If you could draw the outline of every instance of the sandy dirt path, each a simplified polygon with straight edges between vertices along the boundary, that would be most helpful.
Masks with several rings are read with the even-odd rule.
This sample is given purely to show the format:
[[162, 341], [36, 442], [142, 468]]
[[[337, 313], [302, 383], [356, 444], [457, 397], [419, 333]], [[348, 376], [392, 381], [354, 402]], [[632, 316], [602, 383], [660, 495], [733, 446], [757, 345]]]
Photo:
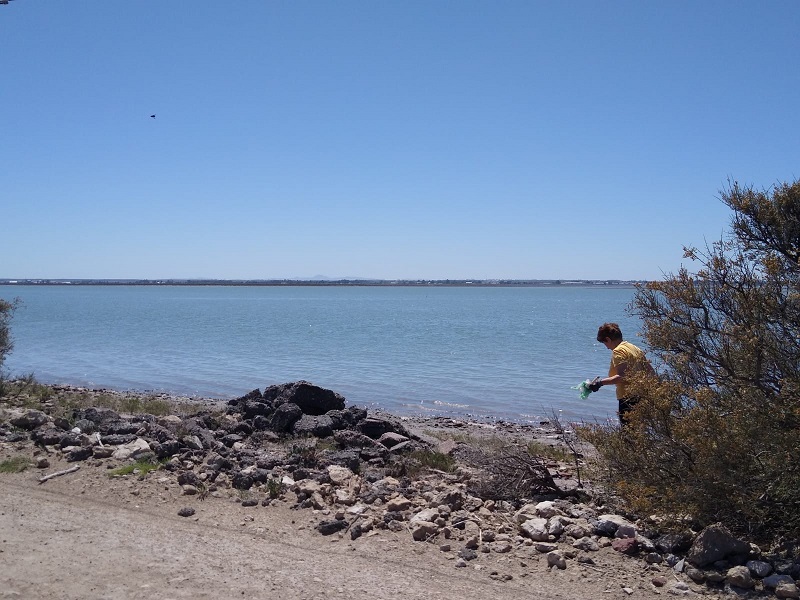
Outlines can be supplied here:
[[546, 571], [519, 580], [495, 581], [485, 572], [456, 568], [432, 544], [410, 544], [388, 532], [351, 543], [348, 537], [324, 537], [303, 522], [305, 511], [265, 508], [247, 509], [218, 498], [196, 503], [196, 517], [183, 518], [176, 515], [176, 500], [148, 494], [144, 497], [130, 496], [130, 491], [106, 485], [92, 490], [76, 476], [71, 482], [55, 480], [39, 485], [29, 472], [3, 477], [0, 481], [0, 598], [79, 599], [280, 598], [285, 600], [335, 598], [364, 599], [419, 598], [570, 599], [622, 597], [619, 587], [611, 594], [595, 586], [575, 585]]

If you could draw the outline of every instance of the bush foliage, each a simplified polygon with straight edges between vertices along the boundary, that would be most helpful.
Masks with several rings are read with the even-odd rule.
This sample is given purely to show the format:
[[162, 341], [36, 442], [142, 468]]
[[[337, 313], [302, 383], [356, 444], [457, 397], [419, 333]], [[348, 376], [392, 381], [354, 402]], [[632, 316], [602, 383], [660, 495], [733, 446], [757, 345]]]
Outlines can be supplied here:
[[18, 305], [18, 301], [9, 302], [0, 298], [0, 368], [1, 370], [6, 356], [10, 353], [13, 348], [13, 342], [11, 337], [9, 324], [14, 311]]
[[621, 429], [595, 426], [587, 434], [603, 456], [614, 488], [638, 510], [680, 517], [690, 516], [702, 525], [720, 520], [736, 532], [763, 540], [800, 537], [800, 181], [762, 191], [732, 183], [722, 193], [721, 199], [733, 212], [730, 234], [702, 250], [685, 248], [685, 257], [699, 267], [691, 272], [687, 268], [638, 289], [630, 310], [643, 320], [643, 337], [660, 367], [658, 378], [641, 377], [635, 383], [643, 399], [634, 412], [633, 425]]

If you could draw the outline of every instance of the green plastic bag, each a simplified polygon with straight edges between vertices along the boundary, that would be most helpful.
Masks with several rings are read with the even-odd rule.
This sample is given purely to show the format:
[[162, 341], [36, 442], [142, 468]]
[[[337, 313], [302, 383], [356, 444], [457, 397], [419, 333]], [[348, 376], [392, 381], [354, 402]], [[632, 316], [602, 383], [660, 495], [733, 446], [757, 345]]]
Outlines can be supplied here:
[[587, 379], [576, 386], [573, 386], [571, 389], [579, 390], [579, 395], [582, 400], [586, 400], [593, 391], [588, 387], [591, 381]]

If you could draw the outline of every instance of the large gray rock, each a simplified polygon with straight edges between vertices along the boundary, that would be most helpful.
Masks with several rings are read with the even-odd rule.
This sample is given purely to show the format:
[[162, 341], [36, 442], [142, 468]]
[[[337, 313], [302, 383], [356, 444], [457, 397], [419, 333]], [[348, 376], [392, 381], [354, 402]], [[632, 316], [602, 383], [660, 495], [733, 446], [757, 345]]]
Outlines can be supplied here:
[[59, 429], [50, 427], [41, 428], [33, 432], [31, 436], [34, 441], [49, 446], [59, 444], [60, 440], [65, 436], [65, 432]]
[[22, 415], [11, 418], [9, 422], [14, 426], [26, 430], [33, 430], [47, 423], [49, 419], [47, 415], [40, 411], [31, 409], [24, 412]]
[[748, 554], [750, 550], [749, 544], [736, 538], [722, 524], [715, 524], [704, 528], [694, 541], [687, 556], [687, 560], [692, 564], [701, 568], [734, 555]]
[[74, 411], [73, 415], [76, 420], [85, 419], [91, 421], [99, 426], [119, 421], [120, 417], [118, 413], [111, 409], [105, 408], [90, 407], [85, 409], [79, 409]]
[[293, 424], [293, 434], [300, 436], [311, 436], [323, 438], [332, 435], [334, 428], [334, 423], [330, 416], [326, 415], [317, 415], [303, 414], [301, 418]]
[[398, 418], [388, 415], [370, 415], [358, 423], [357, 427], [360, 432], [374, 439], [378, 439], [386, 433], [395, 433], [408, 438], [412, 437], [406, 428]]
[[521, 533], [534, 541], [550, 541], [550, 535], [547, 529], [547, 519], [536, 517], [523, 522], [520, 526]]
[[271, 404], [258, 400], [249, 399], [241, 402], [238, 406], [239, 412], [241, 412], [246, 419], [251, 419], [257, 416], [269, 416], [274, 410]]
[[350, 430], [343, 430], [334, 432], [334, 440], [344, 448], [368, 448], [385, 453], [388, 453], [387, 448], [375, 440], [363, 434]]

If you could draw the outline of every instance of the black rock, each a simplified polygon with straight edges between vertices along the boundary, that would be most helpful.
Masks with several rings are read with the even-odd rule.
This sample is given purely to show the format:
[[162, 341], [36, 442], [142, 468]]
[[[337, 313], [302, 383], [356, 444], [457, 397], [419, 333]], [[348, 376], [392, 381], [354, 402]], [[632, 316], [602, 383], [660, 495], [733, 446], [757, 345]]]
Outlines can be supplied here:
[[239, 405], [238, 409], [245, 418], [246, 419], [251, 419], [257, 416], [269, 416], [274, 410], [272, 405], [261, 400], [246, 400]]
[[59, 445], [62, 449], [71, 446], [80, 446], [85, 438], [84, 434], [78, 434], [70, 432], [62, 435], [59, 441]]
[[26, 430], [33, 430], [47, 423], [49, 419], [47, 415], [40, 411], [31, 409], [27, 411], [21, 416], [10, 419], [11, 425]]
[[234, 473], [231, 479], [231, 484], [235, 489], [246, 490], [250, 489], [254, 482], [252, 477], [239, 471], [239, 472]]
[[118, 421], [104, 422], [97, 424], [102, 435], [116, 435], [135, 434], [142, 426], [142, 422], [134, 422], [119, 420]]
[[212, 469], [216, 471], [226, 471], [232, 467], [233, 465], [232, 461], [227, 458], [222, 456], [218, 453], [213, 453], [208, 456], [206, 462], [207, 466]]
[[233, 447], [234, 444], [238, 442], [242, 442], [244, 438], [237, 434], [229, 434], [222, 437], [222, 442], [228, 447]]
[[322, 535], [330, 535], [338, 532], [348, 527], [347, 521], [343, 520], [327, 520], [319, 523], [316, 528]]
[[74, 426], [81, 430], [82, 433], [89, 434], [93, 433], [96, 429], [96, 425], [93, 421], [86, 419], [81, 419], [75, 422]]
[[120, 420], [119, 414], [111, 409], [91, 407], [84, 409], [76, 409], [73, 413], [74, 420], [87, 419], [99, 426], [118, 421]]
[[90, 458], [93, 454], [92, 447], [82, 447], [80, 448], [76, 448], [72, 450], [66, 454], [66, 462], [74, 462], [84, 460]]
[[679, 554], [683, 553], [689, 549], [692, 541], [691, 537], [685, 534], [677, 533], [671, 533], [662, 535], [653, 541], [656, 548], [660, 553]]
[[200, 485], [201, 481], [199, 477], [195, 472], [191, 471], [184, 470], [179, 473], [177, 477], [177, 481], [179, 485], [191, 485], [196, 487]]
[[384, 523], [388, 523], [392, 521], [404, 521], [404, 515], [402, 512], [394, 511], [387, 511], [383, 517]]
[[173, 432], [166, 428], [157, 424], [149, 424], [148, 427], [149, 436], [157, 441], [162, 443], [169, 440], [175, 439]]
[[271, 470], [279, 466], [283, 465], [284, 461], [283, 455], [276, 453], [265, 453], [257, 455], [255, 462], [256, 466], [260, 469]]
[[253, 430], [258, 431], [262, 431], [268, 429], [270, 425], [270, 421], [268, 417], [264, 415], [258, 415], [253, 418], [251, 422]]
[[56, 417], [53, 421], [54, 425], [58, 428], [65, 431], [71, 430], [72, 426], [67, 418], [61, 417]]
[[266, 483], [270, 478], [270, 471], [266, 469], [260, 468], [255, 468], [250, 475], [254, 483]]
[[359, 473], [361, 469], [361, 460], [358, 451], [354, 450], [342, 450], [326, 454], [324, 462], [326, 465], [330, 464], [343, 466], [348, 468], [355, 473]]
[[262, 399], [272, 402], [275, 407], [288, 403], [293, 403], [300, 407], [303, 414], [322, 415], [331, 410], [341, 410], [345, 408], [345, 398], [334, 391], [316, 386], [306, 381], [302, 381], [271, 386], [264, 391]]
[[399, 419], [388, 416], [369, 416], [358, 423], [357, 429], [362, 433], [373, 439], [377, 439], [385, 433], [390, 432], [400, 434], [410, 439], [411, 435]]
[[[252, 434], [254, 430], [253, 426], [246, 421], [239, 422], [232, 428], [231, 433], [239, 434], [244, 436], [248, 436]], [[260, 415], [255, 418], [265, 418]]]
[[294, 423], [293, 428], [293, 433], [298, 436], [312, 436], [322, 438], [330, 436], [334, 432], [333, 423], [333, 419], [327, 415], [313, 416], [315, 415], [304, 414], [299, 420]]
[[476, 551], [472, 549], [468, 548], [463, 548], [458, 552], [458, 556], [463, 559], [467, 561], [473, 560], [477, 558], [478, 556]]
[[302, 417], [303, 413], [302, 409], [297, 405], [293, 403], [288, 403], [280, 405], [269, 418], [269, 428], [276, 432], [281, 433], [289, 432], [296, 421]]
[[162, 443], [154, 442], [150, 442], [150, 447], [159, 459], [161, 459], [173, 456], [180, 452], [180, 443], [176, 440], [169, 440]]
[[108, 445], [117, 445], [126, 444], [136, 440], [138, 435], [132, 434], [116, 434], [101, 436], [101, 440], [103, 444]]
[[178, 515], [182, 517], [189, 517], [195, 514], [195, 509], [190, 507], [184, 507], [178, 511]]
[[65, 433], [64, 430], [52, 428], [41, 428], [31, 433], [31, 439], [35, 442], [45, 445], [54, 445], [59, 444], [60, 440], [64, 437]]

